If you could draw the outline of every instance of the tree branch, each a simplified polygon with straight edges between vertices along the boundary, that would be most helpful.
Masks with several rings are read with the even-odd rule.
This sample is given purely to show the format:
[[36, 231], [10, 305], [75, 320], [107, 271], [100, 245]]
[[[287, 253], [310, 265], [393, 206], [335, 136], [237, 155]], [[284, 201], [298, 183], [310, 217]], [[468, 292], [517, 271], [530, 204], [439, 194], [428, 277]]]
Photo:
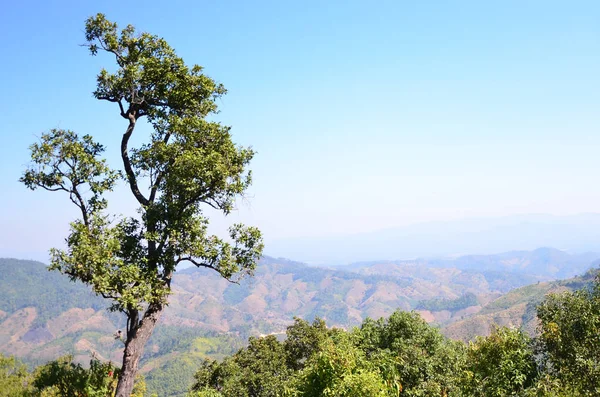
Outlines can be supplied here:
[[128, 142], [132, 134], [135, 127], [135, 115], [129, 114], [130, 123], [125, 133], [122, 138], [121, 145], [121, 154], [125, 170], [130, 187], [131, 191], [138, 201], [138, 202], [144, 206], [148, 206], [150, 203], [148, 199], [141, 193], [139, 189], [134, 171], [131, 165], [131, 162], [128, 153]]
[[[85, 206], [83, 199], [75, 187], [73, 187], [73, 189], [70, 193], [69, 197], [72, 202], [80, 209], [85, 226], [89, 227], [89, 221], [86, 207]], [[74, 200], [72, 196], [75, 195], [79, 203]]]
[[[77, 188], [79, 184], [75, 177], [76, 173], [76, 160], [74, 160], [73, 164], [69, 163], [65, 158], [64, 163], [72, 170], [73, 180], [66, 175], [57, 167], [56, 168], [58, 172], [66, 178], [70, 180], [72, 186], [70, 192], [70, 200], [81, 210], [82, 216], [85, 226], [89, 227], [89, 220], [86, 206], [82, 196], [79, 192]], [[77, 199], [78, 203], [74, 201], [72, 197], [73, 193]]]
[[211, 265], [204, 262], [199, 262], [194, 259], [191, 257], [179, 257], [176, 262], [176, 264], [178, 264], [182, 262], [187, 261], [198, 267], [203, 267], [213, 269], [215, 268]]
[[[96, 98], [99, 100], [104, 100], [115, 103], [120, 103], [120, 100], [122, 99], [117, 99], [111, 96], [105, 95], [101, 95], [103, 96], [97, 96]], [[126, 115], [125, 118], [127, 118]]]
[[61, 185], [60, 187], [52, 188], [39, 184], [35, 184], [38, 186], [48, 191], [54, 192], [55, 191], [67, 191], [68, 193], [68, 189], [65, 188]]
[[[166, 172], [166, 169], [163, 169], [163, 170], [159, 172], [153, 185], [151, 191], [149, 199], [150, 202], [154, 202], [159, 185]], [[171, 136], [171, 133], [167, 133], [164, 138], [163, 141], [164, 144], [167, 144]], [[168, 164], [166, 168], [173, 164], [174, 160], [172, 159], [171, 159]]]
[[123, 118], [127, 118], [127, 116], [124, 110], [123, 103], [122, 105], [121, 99], [120, 99], [116, 101], [118, 104], [120, 109], [120, 113]]
[[118, 297], [116, 296], [111, 294], [107, 294], [103, 292], [98, 293], [104, 298], [107, 299], [115, 299]]
[[[198, 267], [202, 267], [212, 269], [218, 271], [215, 267], [211, 265], [204, 262], [199, 262], [194, 259], [191, 257], [179, 257], [176, 262], [176, 264], [178, 264], [182, 262], [187, 261], [193, 264]], [[226, 277], [223, 277], [224, 279], [233, 284], [235, 284], [239, 285], [239, 281], [233, 280]]]
[[118, 64], [122, 67], [122, 62], [124, 61], [123, 57], [118, 51], [109, 49], [106, 45], [106, 43], [100, 38], [98, 38], [98, 41], [103, 50], [114, 55], [116, 59]]
[[163, 235], [159, 244], [157, 248], [156, 247], [156, 251], [160, 253], [163, 249], [165, 245], [169, 238], [169, 234], [167, 232], [168, 228], [169, 227], [165, 226]]

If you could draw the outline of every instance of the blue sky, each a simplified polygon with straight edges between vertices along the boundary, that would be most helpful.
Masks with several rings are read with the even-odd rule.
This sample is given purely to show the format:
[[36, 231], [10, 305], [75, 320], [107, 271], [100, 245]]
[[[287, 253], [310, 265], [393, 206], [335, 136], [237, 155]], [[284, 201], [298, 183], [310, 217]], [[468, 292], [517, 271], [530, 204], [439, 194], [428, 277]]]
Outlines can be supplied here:
[[[116, 2], [21, 1], [3, 3], [0, 19], [2, 142], [0, 149], [0, 224], [0, 256], [38, 257], [65, 236], [69, 219], [76, 215], [64, 196], [43, 192], [29, 192], [17, 182], [28, 160], [27, 148], [43, 131], [57, 127], [93, 134], [108, 147], [108, 157], [114, 161], [119, 138], [125, 127], [114, 106], [94, 100], [91, 95], [99, 68], [112, 66], [110, 57], [90, 57], [82, 45], [84, 19], [102, 11], [108, 18], [164, 37], [188, 63], [202, 64], [207, 74], [226, 85], [230, 93], [221, 101], [220, 121], [232, 125], [236, 142], [252, 146], [259, 152], [252, 166], [256, 178], [248, 199], [230, 219], [260, 225], [268, 241], [299, 236], [319, 237], [372, 231], [420, 222], [529, 213], [568, 214], [599, 211], [600, 199], [598, 152], [600, 145], [600, 3], [593, 1], [422, 1], [302, 1], [190, 1], [122, 3]], [[135, 207], [123, 190], [112, 195], [115, 211], [130, 212]], [[221, 230], [227, 222], [217, 217], [214, 230]]]

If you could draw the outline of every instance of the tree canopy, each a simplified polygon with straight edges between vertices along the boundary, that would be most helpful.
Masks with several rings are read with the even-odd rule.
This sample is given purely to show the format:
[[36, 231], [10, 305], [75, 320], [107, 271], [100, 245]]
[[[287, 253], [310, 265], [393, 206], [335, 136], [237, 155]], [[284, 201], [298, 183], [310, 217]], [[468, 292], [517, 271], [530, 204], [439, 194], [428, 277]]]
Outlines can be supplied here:
[[[207, 76], [200, 65], [187, 66], [164, 39], [148, 33], [138, 33], [131, 24], [120, 30], [101, 13], [86, 20], [85, 35], [90, 55], [108, 54], [117, 65], [113, 73], [103, 68], [98, 75], [94, 97], [115, 104], [116, 114], [125, 121], [120, 141], [121, 169], [115, 169], [102, 157], [106, 147], [89, 135], [81, 135], [71, 130], [55, 129], [43, 134], [39, 142], [31, 146], [31, 164], [20, 180], [29, 188], [64, 192], [79, 210], [81, 217], [72, 222], [66, 248], [51, 250], [51, 268], [90, 285], [96, 293], [112, 301], [111, 310], [123, 312], [128, 319], [124, 358], [117, 395], [124, 396], [131, 390], [141, 352], [167, 302], [173, 273], [179, 263], [184, 262], [217, 271], [223, 277], [234, 282], [241, 276], [252, 274], [264, 247], [259, 229], [238, 224], [231, 226], [227, 239], [208, 233], [209, 220], [205, 209], [213, 208], [227, 215], [234, 209], [236, 201], [252, 182], [247, 167], [255, 152], [251, 149], [233, 144], [229, 127], [210, 119], [218, 110], [216, 100], [226, 93], [224, 86]], [[125, 182], [139, 206], [138, 216], [110, 214], [106, 196], [121, 179]], [[145, 142], [135, 147], [129, 141], [141, 119], [151, 125], [152, 133], [140, 139]]]
[[287, 329], [286, 340], [280, 343], [272, 335], [261, 339], [251, 338], [249, 346], [221, 362], [206, 361], [198, 373], [191, 393], [195, 396], [331, 396], [443, 396], [473, 397], [477, 396], [568, 397], [599, 395], [598, 369], [600, 362], [597, 346], [600, 320], [600, 280], [596, 279], [593, 287], [566, 293], [548, 296], [538, 308], [540, 334], [532, 338], [519, 329], [505, 327], [497, 328], [488, 336], [480, 336], [467, 345], [447, 338], [413, 312], [396, 311], [390, 317], [377, 320], [366, 319], [361, 326], [348, 331], [328, 327], [318, 318], [312, 324], [299, 318]]

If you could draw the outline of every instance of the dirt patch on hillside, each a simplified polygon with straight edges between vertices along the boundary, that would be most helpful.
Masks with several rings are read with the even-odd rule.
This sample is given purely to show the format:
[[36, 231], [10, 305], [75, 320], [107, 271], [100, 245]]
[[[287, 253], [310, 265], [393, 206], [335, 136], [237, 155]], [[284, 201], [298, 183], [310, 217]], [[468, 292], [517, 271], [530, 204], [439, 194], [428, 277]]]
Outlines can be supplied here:
[[70, 329], [77, 327], [79, 323], [87, 320], [95, 313], [94, 309], [89, 308], [87, 309], [73, 308], [63, 313], [57, 317], [48, 321], [47, 326], [48, 330], [56, 337], [58, 338], [70, 332]]
[[0, 326], [0, 334], [10, 335], [9, 342], [17, 342], [28, 332], [37, 315], [36, 309], [32, 307], [28, 307], [17, 311], [4, 320]]
[[417, 310], [416, 312], [428, 323], [430, 323], [434, 321], [435, 319], [435, 317], [430, 311], [426, 310]]

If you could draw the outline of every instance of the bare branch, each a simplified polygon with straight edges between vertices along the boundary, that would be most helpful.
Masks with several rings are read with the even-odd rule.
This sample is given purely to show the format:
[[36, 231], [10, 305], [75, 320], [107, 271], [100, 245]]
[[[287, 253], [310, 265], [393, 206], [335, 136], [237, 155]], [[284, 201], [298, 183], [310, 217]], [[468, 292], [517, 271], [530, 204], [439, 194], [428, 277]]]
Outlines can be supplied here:
[[124, 110], [124, 108], [121, 99], [117, 100], [119, 101], [115, 101], [118, 103], [120, 109], [120, 113], [123, 118], [127, 118], [127, 116]]
[[235, 280], [234, 280], [227, 278], [224, 277], [225, 280], [233, 284], [240, 285], [239, 281]]
[[156, 247], [156, 252], [161, 253], [165, 245], [169, 238], [168, 227], [165, 226], [163, 235], [161, 240], [157, 248]]
[[148, 199], [140, 192], [137, 182], [135, 174], [131, 165], [131, 162], [128, 153], [128, 141], [132, 134], [135, 127], [134, 115], [130, 115], [130, 123], [122, 139], [121, 144], [121, 154], [124, 166], [131, 191], [138, 201], [138, 202], [144, 206], [148, 206], [150, 203]]
[[211, 265], [204, 262], [198, 262], [198, 261], [191, 257], [179, 257], [176, 262], [176, 264], [178, 264], [182, 262], [187, 261], [198, 267], [203, 267], [213, 269], [215, 268]]
[[44, 186], [40, 184], [35, 184], [38, 186], [48, 191], [54, 192], [55, 191], [67, 191], [68, 193], [68, 189], [61, 185], [60, 187], [52, 188], [45, 186]]
[[118, 66], [122, 66], [122, 62], [124, 61], [123, 56], [117, 51], [109, 49], [101, 38], [98, 38], [98, 41], [103, 50], [107, 51], [106, 52], [114, 54], [118, 64], [120, 65]]
[[[193, 258], [191, 257], [179, 257], [176, 262], [176, 264], [178, 264], [182, 262], [187, 261], [193, 264], [198, 267], [202, 267], [211, 269], [219, 271], [212, 265], [208, 264], [204, 262], [199, 262]], [[235, 284], [240, 285], [239, 281], [230, 279], [231, 278], [223, 277], [224, 279], [233, 284]]]

